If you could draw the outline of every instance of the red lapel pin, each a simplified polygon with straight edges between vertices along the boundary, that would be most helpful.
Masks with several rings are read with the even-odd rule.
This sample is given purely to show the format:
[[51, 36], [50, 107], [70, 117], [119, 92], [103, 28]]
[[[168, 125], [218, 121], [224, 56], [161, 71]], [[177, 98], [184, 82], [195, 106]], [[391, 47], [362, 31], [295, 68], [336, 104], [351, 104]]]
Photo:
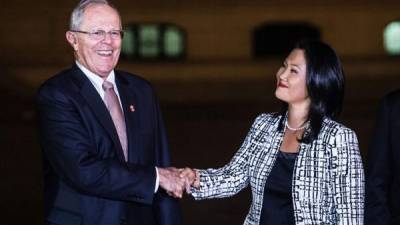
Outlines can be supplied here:
[[133, 105], [130, 105], [129, 108], [131, 112], [135, 112], [135, 109]]

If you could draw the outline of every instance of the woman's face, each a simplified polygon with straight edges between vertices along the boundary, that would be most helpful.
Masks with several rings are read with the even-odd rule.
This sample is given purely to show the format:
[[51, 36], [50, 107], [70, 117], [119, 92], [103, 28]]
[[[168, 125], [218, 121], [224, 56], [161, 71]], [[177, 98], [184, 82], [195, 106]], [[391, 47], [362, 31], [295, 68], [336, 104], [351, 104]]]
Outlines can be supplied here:
[[291, 105], [304, 105], [308, 107], [310, 103], [309, 95], [308, 94], [306, 84], [306, 71], [307, 69], [306, 64], [306, 60], [304, 55], [304, 51], [300, 49], [293, 49], [286, 59], [283, 64], [279, 69], [276, 75], [277, 79], [277, 87], [275, 93], [276, 97], [281, 100]]

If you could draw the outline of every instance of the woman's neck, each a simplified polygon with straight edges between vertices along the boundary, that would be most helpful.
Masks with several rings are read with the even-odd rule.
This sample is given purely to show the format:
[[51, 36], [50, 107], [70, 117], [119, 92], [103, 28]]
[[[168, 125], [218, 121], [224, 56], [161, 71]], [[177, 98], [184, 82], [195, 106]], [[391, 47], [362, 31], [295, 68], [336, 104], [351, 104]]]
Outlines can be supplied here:
[[301, 127], [306, 121], [308, 117], [308, 111], [309, 113], [308, 107], [304, 107], [298, 106], [289, 105], [288, 108], [288, 116], [287, 121], [289, 126], [292, 127]]

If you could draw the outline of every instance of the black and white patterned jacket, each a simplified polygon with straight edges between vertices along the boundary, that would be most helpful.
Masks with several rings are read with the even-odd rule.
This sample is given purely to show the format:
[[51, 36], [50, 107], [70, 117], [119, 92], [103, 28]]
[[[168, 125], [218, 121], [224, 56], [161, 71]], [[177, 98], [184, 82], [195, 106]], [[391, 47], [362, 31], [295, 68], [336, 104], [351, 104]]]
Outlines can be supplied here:
[[[357, 137], [353, 131], [338, 123], [328, 119], [324, 119], [321, 131], [317, 139], [309, 144], [301, 143], [299, 152], [295, 165], [293, 176], [292, 196], [296, 225], [362, 225], [364, 208], [364, 175], [362, 161], [359, 150]], [[243, 225], [258, 225], [262, 208], [265, 183], [272, 168], [283, 139], [283, 132], [277, 131], [280, 117], [273, 114], [262, 114], [257, 117], [241, 147], [228, 164], [218, 169], [199, 170], [200, 174], [200, 189], [192, 189], [192, 194], [196, 200], [211, 198], [219, 198], [232, 196], [250, 184], [252, 193], [252, 203]]]

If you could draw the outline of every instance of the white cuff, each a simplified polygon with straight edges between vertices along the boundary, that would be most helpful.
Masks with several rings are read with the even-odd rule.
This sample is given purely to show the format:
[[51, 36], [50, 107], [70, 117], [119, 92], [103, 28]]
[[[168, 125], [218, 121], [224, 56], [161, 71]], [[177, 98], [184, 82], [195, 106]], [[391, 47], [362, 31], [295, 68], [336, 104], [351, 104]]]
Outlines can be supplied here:
[[154, 192], [155, 194], [158, 190], [159, 186], [159, 178], [158, 169], [159, 168], [155, 167], [156, 171], [156, 180]]

